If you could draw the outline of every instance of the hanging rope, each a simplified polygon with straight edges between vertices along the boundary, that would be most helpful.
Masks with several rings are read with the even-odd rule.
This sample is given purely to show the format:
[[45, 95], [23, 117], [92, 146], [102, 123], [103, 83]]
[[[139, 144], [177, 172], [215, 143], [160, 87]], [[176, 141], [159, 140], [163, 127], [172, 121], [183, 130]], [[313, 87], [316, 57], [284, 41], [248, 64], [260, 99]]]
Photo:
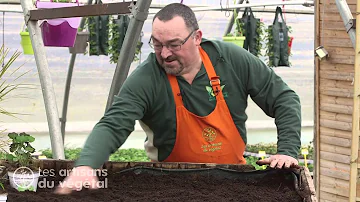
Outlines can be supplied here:
[[[284, 20], [286, 23], [285, 10], [285, 4], [284, 6], [283, 4], [282, 9]], [[284, 2], [286, 0], [281, 0]]]
[[230, 15], [229, 6], [229, 0], [227, 0], [226, 3], [225, 10], [226, 8], [225, 15], [227, 17], [231, 16]]

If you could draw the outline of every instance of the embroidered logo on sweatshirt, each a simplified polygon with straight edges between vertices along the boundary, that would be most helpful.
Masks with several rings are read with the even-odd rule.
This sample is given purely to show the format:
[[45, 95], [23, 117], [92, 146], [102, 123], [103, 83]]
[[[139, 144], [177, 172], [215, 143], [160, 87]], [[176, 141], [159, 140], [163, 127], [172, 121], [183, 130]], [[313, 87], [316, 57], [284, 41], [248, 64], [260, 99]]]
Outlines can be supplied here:
[[[213, 101], [216, 100], [215, 93], [214, 95], [213, 88], [210, 86], [206, 86], [206, 90], [208, 93], [209, 97], [209, 101]], [[221, 85], [221, 88], [224, 98], [228, 97], [228, 93], [223, 90], [226, 85]]]

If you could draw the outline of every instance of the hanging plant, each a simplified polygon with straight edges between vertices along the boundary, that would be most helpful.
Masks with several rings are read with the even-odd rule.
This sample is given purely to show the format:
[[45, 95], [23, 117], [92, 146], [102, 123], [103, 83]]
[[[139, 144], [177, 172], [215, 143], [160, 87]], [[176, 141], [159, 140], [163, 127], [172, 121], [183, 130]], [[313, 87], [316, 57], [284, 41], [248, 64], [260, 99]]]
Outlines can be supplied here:
[[262, 48], [263, 44], [262, 46], [262, 42], [264, 39], [264, 34], [265, 24], [259, 20], [257, 22], [257, 28], [256, 30], [257, 36], [255, 40], [255, 45], [256, 43], [255, 49], [257, 54], [256, 55], [257, 57], [262, 56], [264, 55], [261, 52]]
[[266, 30], [266, 34], [264, 38], [265, 38], [266, 44], [265, 52], [268, 57], [266, 60], [267, 64], [267, 66], [272, 67], [274, 66], [273, 59], [274, 54], [273, 49], [273, 40], [272, 29], [272, 25], [270, 25]]
[[[118, 16], [118, 18], [117, 19], [111, 18], [111, 22], [109, 25], [110, 34], [109, 39], [109, 47], [110, 63], [117, 63], [119, 57], [120, 51], [124, 41], [126, 33], [129, 23], [130, 20], [128, 16]], [[142, 42], [139, 40], [137, 44], [133, 61], [137, 61], [139, 60], [139, 56], [141, 52]]]

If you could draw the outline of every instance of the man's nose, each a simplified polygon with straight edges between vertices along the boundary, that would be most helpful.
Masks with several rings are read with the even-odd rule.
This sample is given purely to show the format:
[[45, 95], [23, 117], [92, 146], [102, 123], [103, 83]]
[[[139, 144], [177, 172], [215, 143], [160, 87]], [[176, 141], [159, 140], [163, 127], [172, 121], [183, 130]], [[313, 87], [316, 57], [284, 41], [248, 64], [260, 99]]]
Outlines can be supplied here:
[[162, 58], [166, 58], [170, 56], [172, 53], [166, 46], [163, 46], [161, 52], [161, 54]]

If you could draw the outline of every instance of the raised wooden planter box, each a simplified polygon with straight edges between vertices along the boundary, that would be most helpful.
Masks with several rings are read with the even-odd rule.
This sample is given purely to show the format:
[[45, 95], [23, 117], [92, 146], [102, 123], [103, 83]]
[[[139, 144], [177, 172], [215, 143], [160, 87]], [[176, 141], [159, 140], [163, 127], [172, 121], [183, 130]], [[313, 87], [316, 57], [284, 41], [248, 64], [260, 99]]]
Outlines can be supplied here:
[[[19, 192], [14, 189], [8, 189], [8, 200], [14, 200], [19, 201], [31, 199], [33, 197], [41, 198], [40, 202], [47, 201], [51, 198], [55, 198], [59, 201], [102, 201], [121, 200], [125, 201], [129, 200], [152, 201], [190, 201], [195, 199], [207, 201], [211, 200], [215, 201], [230, 200], [240, 201], [245, 198], [249, 201], [260, 201], [264, 202], [277, 200], [282, 201], [303, 201], [312, 202], [316, 201], [314, 188], [311, 176], [306, 168], [288, 170], [278, 169], [273, 169], [258, 171], [251, 165], [245, 165], [176, 163], [134, 162], [106, 162], [102, 168], [97, 172], [99, 175], [100, 189], [94, 190], [82, 190], [66, 196], [58, 196], [53, 193], [54, 188], [43, 188], [39, 186], [37, 192]], [[47, 177], [38, 180], [44, 184], [54, 181], [58, 185], [66, 175], [66, 171], [70, 171], [73, 167], [73, 161], [61, 160], [53, 160], [37, 160], [35, 165], [43, 171], [47, 170]], [[49, 176], [52, 172], [55, 176]], [[60, 173], [64, 176], [56, 175]]]

